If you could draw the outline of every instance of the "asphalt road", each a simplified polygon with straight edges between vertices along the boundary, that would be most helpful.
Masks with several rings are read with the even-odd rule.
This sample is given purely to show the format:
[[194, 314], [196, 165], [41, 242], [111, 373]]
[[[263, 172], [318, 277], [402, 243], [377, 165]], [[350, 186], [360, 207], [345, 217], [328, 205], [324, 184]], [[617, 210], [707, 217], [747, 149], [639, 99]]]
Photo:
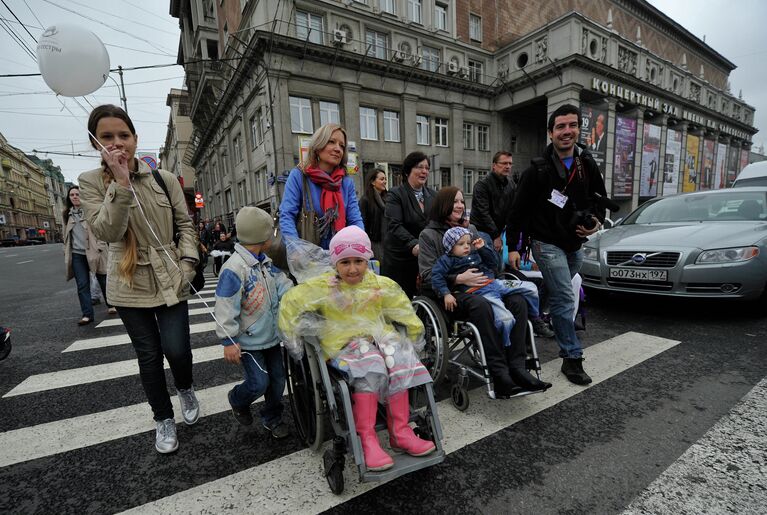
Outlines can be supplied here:
[[[273, 442], [259, 425], [240, 428], [226, 410], [225, 391], [240, 378], [240, 370], [222, 362], [213, 333], [203, 327], [192, 335], [196, 389], [201, 392], [203, 419], [194, 427], [179, 426], [180, 451], [164, 457], [153, 451], [153, 423], [136, 373], [130, 367], [136, 360], [129, 343], [106, 345], [101, 338], [125, 334], [122, 325], [77, 327], [80, 314], [74, 282], [65, 283], [61, 245], [0, 249], [0, 325], [12, 326], [14, 350], [0, 365], [0, 506], [1, 513], [112, 513], [132, 509], [144, 512], [346, 513], [715, 513], [763, 513], [767, 502], [767, 446], [766, 419], [767, 307], [762, 313], [747, 305], [592, 294], [587, 305], [586, 369], [596, 377], [589, 388], [573, 387], [559, 374], [554, 340], [537, 340], [546, 378], [556, 384], [548, 393], [505, 401], [489, 401], [480, 390], [472, 391], [470, 408], [461, 414], [451, 406], [445, 383], [437, 388], [448, 456], [442, 464], [382, 484], [358, 483], [351, 460], [347, 460], [345, 494], [333, 496], [321, 476], [321, 457], [302, 449], [296, 438]], [[191, 315], [192, 326], [211, 322], [207, 313]], [[108, 320], [103, 305], [96, 307], [96, 324]], [[84, 341], [94, 342], [81, 351], [69, 348]], [[205, 308], [200, 302], [189, 310]], [[285, 420], [292, 426], [288, 408]]]

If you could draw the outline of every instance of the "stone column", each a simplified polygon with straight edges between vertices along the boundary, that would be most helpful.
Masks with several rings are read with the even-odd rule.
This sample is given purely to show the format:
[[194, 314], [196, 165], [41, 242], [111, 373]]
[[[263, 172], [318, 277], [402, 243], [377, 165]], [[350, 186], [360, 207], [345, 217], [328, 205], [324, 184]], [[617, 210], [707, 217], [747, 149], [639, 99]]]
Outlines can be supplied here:
[[644, 129], [644, 123], [645, 123], [642, 110], [640, 109], [637, 118], [637, 123], [634, 159], [634, 166], [632, 184], [631, 210], [635, 209], [639, 204], [639, 195], [641, 179], [641, 173]]
[[547, 113], [546, 120], [548, 121], [549, 116], [560, 106], [566, 104], [570, 104], [580, 107], [580, 93], [583, 88], [580, 84], [569, 84], [547, 93]]
[[659, 153], [658, 183], [656, 196], [662, 196], [662, 189], [664, 185], [665, 158], [668, 128], [668, 115], [663, 114], [658, 116], [655, 120], [661, 124], [661, 131]]
[[605, 185], [608, 196], [612, 196], [613, 173], [615, 141], [616, 119], [616, 110], [617, 100], [610, 98], [607, 100], [608, 104], [608, 116], [606, 132], [607, 141], [605, 153], [605, 178], [604, 176]]
[[678, 180], [677, 193], [683, 191], [684, 177], [684, 172], [686, 159], [687, 149], [686, 149], [688, 129], [689, 123], [684, 121], [676, 123], [675, 130], [682, 132], [680, 159], [678, 175]]
[[450, 151], [451, 160], [449, 164], [451, 171], [451, 177], [450, 184], [441, 184], [442, 187], [457, 183], [456, 168], [457, 163], [462, 163], [464, 159], [463, 137], [462, 130], [464, 114], [464, 104], [451, 103], [451, 121], [452, 125], [451, 136], [452, 145]]
[[418, 97], [415, 95], [404, 93], [401, 96], [401, 150], [402, 148], [401, 162], [410, 151], [416, 148], [416, 123], [417, 105]]
[[[357, 147], [356, 151], [359, 153], [360, 149], [360, 112], [359, 97], [361, 86], [357, 84], [345, 82], [341, 84], [342, 91], [343, 113], [343, 127], [346, 130], [348, 141], [354, 141]], [[362, 184], [364, 180], [360, 162], [360, 172], [355, 176], [353, 176], [356, 191], [359, 192], [363, 191]]]

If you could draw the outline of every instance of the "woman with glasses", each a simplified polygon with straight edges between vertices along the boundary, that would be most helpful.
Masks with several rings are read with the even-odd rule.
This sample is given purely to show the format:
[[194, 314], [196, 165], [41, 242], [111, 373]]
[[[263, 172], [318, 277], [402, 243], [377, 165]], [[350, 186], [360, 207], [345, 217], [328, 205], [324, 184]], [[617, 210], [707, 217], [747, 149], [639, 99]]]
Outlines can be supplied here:
[[436, 191], [426, 185], [430, 169], [430, 161], [424, 153], [417, 151], [411, 153], [405, 158], [402, 169], [403, 183], [389, 191], [386, 201], [385, 213], [388, 224], [385, 240], [385, 247], [381, 273], [397, 282], [410, 299], [417, 293], [418, 261], [419, 246], [418, 241], [420, 233], [428, 223], [428, 216]]

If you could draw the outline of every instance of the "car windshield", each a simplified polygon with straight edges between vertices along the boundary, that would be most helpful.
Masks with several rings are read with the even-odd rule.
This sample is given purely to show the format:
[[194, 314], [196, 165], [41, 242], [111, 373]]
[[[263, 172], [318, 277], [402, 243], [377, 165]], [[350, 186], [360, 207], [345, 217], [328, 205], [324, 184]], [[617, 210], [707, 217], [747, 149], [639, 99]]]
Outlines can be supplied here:
[[737, 179], [733, 185], [733, 187], [763, 186], [767, 186], [767, 175], [763, 176], [753, 177], [749, 178]]
[[707, 194], [683, 195], [659, 199], [648, 202], [629, 215], [621, 225], [685, 222], [727, 221], [767, 221], [767, 193], [763, 192], [745, 191], [738, 189], [729, 189], [724, 192], [720, 191]]

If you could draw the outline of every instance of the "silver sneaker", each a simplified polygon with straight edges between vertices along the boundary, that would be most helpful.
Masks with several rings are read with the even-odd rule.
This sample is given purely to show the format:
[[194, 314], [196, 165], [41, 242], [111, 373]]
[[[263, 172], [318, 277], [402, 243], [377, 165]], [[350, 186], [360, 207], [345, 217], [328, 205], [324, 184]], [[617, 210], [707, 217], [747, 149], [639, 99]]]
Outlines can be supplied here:
[[184, 421], [187, 425], [193, 425], [199, 420], [200, 412], [199, 404], [192, 386], [188, 390], [178, 389], [178, 396], [181, 404], [181, 408]]
[[178, 441], [176, 431], [176, 425], [174, 419], [170, 418], [156, 422], [156, 438], [155, 447], [158, 452], [164, 454], [173, 452], [178, 449]]

